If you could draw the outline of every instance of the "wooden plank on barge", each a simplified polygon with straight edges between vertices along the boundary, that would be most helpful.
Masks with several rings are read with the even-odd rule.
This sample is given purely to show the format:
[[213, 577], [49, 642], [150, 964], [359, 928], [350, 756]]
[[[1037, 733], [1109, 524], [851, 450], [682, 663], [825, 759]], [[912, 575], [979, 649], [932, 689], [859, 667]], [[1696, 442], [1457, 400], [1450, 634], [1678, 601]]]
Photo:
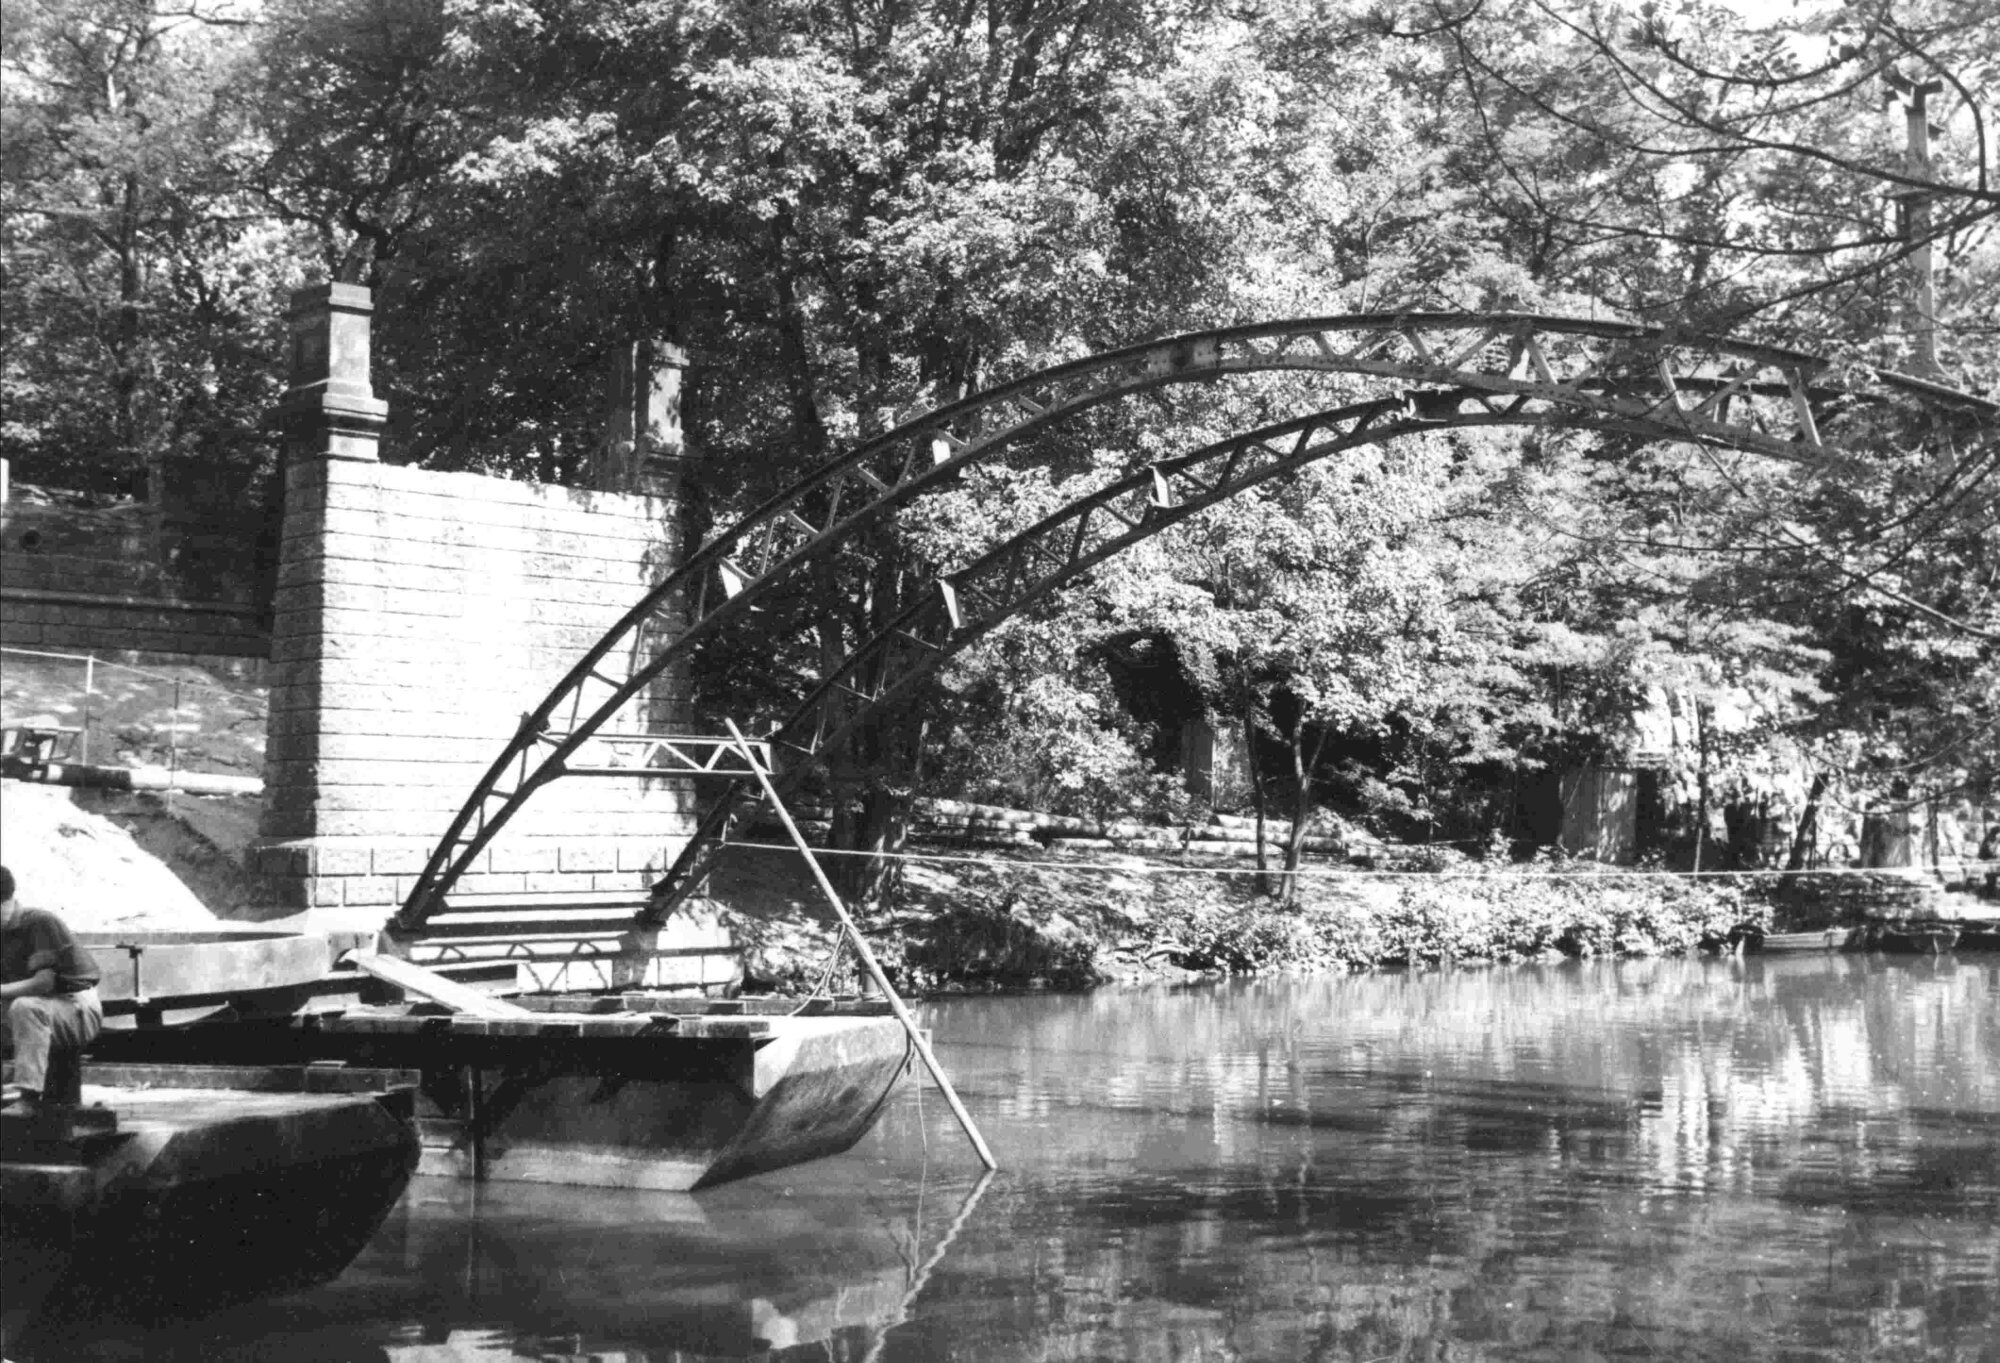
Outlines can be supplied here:
[[530, 1011], [447, 978], [416, 964], [373, 952], [353, 951], [345, 959], [361, 971], [410, 993], [471, 1016], [491, 1018], [533, 1017]]

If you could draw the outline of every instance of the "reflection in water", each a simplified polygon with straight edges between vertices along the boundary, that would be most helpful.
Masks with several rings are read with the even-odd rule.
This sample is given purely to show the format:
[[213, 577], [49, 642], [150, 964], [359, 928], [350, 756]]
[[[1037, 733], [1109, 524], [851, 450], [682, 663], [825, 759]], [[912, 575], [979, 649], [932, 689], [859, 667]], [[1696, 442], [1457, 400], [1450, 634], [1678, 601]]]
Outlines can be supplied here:
[[[922, 1185], [909, 1206], [865, 1206], [878, 1190], [849, 1179], [842, 1199], [832, 1184], [803, 1199], [779, 1184], [741, 1185], [704, 1194], [636, 1193], [420, 1178], [376, 1240], [335, 1284], [144, 1336], [145, 1356], [178, 1359], [394, 1360], [398, 1363], [473, 1363], [486, 1360], [855, 1359], [878, 1355], [886, 1331], [900, 1322], [969, 1219], [991, 1179], [959, 1188], [956, 1212], [926, 1204]], [[42, 1343], [34, 1357], [124, 1356], [131, 1343], [97, 1324]]]
[[335, 1285], [167, 1332], [101, 1340], [105, 1357], [422, 1360], [525, 1359], [1131, 1359], [2000, 1359], [2000, 958], [1967, 954], [1932, 962], [1854, 956], [1600, 963], [958, 1001], [928, 1009], [939, 1048], [1003, 1167], [981, 1201], [972, 1158], [937, 1095], [908, 1091], [855, 1154], [689, 1198], [424, 1182], [365, 1256]]

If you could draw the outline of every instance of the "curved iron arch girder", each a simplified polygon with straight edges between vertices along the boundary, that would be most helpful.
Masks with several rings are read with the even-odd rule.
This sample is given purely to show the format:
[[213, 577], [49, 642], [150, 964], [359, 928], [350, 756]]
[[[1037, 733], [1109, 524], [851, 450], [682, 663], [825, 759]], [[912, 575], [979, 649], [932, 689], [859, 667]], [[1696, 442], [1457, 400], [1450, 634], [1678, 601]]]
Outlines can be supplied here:
[[[748, 611], [760, 595], [917, 496], [1024, 438], [1088, 408], [1169, 385], [1288, 369], [1457, 389], [1491, 410], [1496, 403], [1587, 424], [1626, 423], [1652, 438], [1690, 440], [1795, 460], [1825, 453], [1820, 420], [1841, 404], [1858, 401], [1936, 405], [1990, 422], [2000, 407], [1904, 376], [1862, 370], [1858, 387], [1821, 382], [1827, 364], [1801, 352], [1650, 327], [1519, 314], [1369, 314], [1261, 324], [1185, 335], [1056, 366], [913, 418], [823, 465], [713, 537], [621, 617], [523, 720], [447, 829], [389, 930], [405, 937], [417, 934], [444, 894], [537, 788], [562, 774], [567, 760], [701, 639]], [[686, 605], [679, 633], [644, 658], [645, 630]], [[621, 650], [631, 653], [622, 677], [604, 671]], [[715, 592], [724, 576], [736, 579], [734, 591]], [[550, 727], [567, 708], [566, 729]]]
[[[854, 648], [769, 736], [771, 749], [796, 755], [771, 775], [780, 797], [794, 792], [821, 754], [909, 694], [955, 656], [1023, 609], [1068, 587], [1094, 567], [1156, 534], [1261, 484], [1343, 452], [1446, 426], [1451, 428], [1542, 425], [1546, 412], [1478, 412], [1445, 419], [1415, 413], [1401, 400], [1374, 400], [1326, 410], [1245, 433], [1160, 462], [1077, 499], [940, 580], [941, 585]], [[640, 923], [657, 924], [700, 883], [718, 855], [738, 796], [750, 789], [740, 780], [723, 791], [660, 884]], [[1608, 416], [1572, 418], [1568, 426], [1644, 436], [1657, 434], [1643, 424]]]

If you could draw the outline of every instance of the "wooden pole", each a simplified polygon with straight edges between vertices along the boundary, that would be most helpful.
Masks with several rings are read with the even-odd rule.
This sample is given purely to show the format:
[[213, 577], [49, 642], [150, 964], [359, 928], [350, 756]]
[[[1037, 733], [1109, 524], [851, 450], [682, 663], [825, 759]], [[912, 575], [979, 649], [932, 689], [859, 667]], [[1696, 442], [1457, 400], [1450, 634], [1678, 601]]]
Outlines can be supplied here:
[[858, 958], [904, 1028], [986, 1169], [995, 1170], [998, 1164], [909, 1011], [889, 981], [780, 798], [745, 737], [732, 720], [724, 722], [748, 768], [754, 773], [771, 807], [803, 857], [823, 895], [836, 914]]

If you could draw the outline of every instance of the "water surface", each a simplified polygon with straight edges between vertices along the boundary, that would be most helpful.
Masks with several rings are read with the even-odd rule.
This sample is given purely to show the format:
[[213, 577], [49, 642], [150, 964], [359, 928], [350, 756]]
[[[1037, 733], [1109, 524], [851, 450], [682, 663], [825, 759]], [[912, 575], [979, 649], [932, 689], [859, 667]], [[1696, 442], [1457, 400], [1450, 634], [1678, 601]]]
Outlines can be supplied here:
[[1933, 960], [1850, 956], [1600, 963], [1251, 982], [938, 1003], [923, 1010], [941, 1054], [1003, 1168], [985, 1182], [938, 1093], [909, 1089], [853, 1154], [690, 1198], [419, 1180], [373, 1245], [337, 1283], [170, 1330], [69, 1341], [82, 1357], [268, 1360], [867, 1360], [1484, 1360], [1489, 1359], [2000, 1360], [2000, 956]]

